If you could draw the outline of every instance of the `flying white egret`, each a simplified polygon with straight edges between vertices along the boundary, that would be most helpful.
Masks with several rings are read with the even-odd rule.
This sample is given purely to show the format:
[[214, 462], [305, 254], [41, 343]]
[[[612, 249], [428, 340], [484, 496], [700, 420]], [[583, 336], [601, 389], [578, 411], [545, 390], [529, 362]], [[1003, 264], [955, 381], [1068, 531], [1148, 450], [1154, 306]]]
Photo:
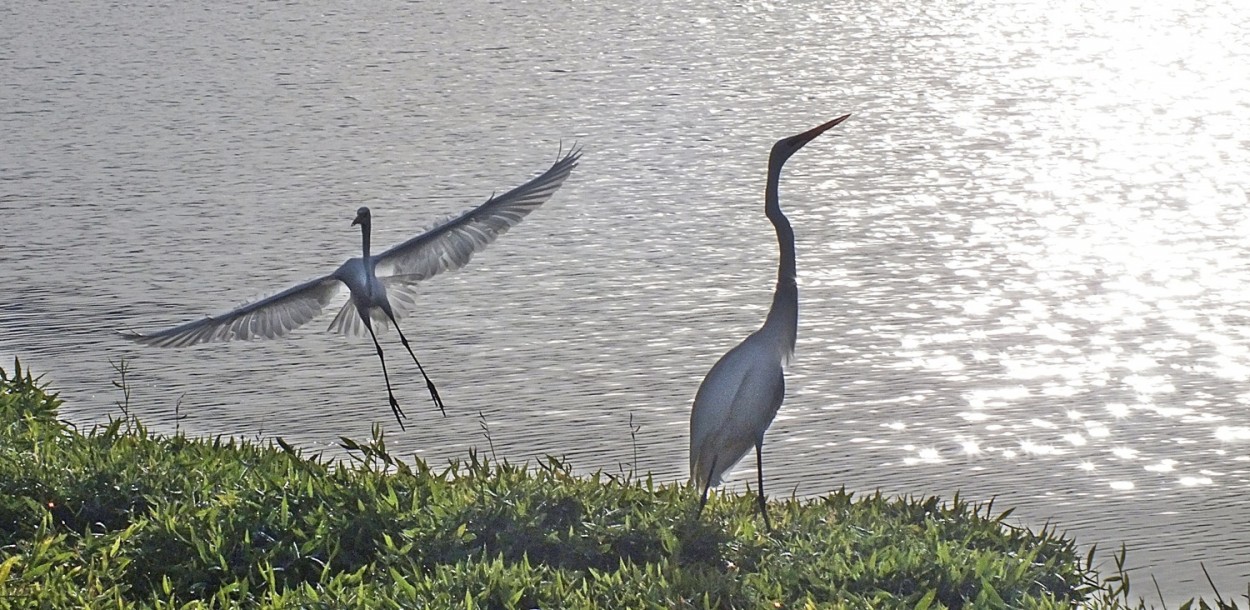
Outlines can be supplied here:
[[759, 507], [767, 529], [771, 530], [766, 508], [762, 467], [762, 448], [764, 435], [783, 402], [785, 388], [783, 366], [793, 354], [796, 342], [798, 311], [794, 233], [779, 204], [778, 185], [783, 164], [798, 150], [822, 133], [849, 118], [849, 113], [805, 132], [776, 142], [770, 153], [765, 194], [765, 214], [775, 227], [780, 249], [778, 276], [772, 304], [763, 326], [720, 358], [705, 377], [697, 392], [691, 413], [690, 460], [691, 479], [702, 488], [699, 513], [706, 503], [709, 488], [721, 484], [723, 476], [754, 446], [757, 459]]
[[150, 334], [129, 333], [125, 336], [144, 344], [162, 347], [185, 347], [205, 342], [278, 338], [315, 318], [346, 285], [351, 295], [328, 327], [330, 331], [356, 337], [366, 331], [373, 339], [386, 383], [390, 406], [402, 429], [405, 416], [393, 394], [383, 354], [374, 326], [383, 331], [389, 322], [395, 325], [402, 343], [422, 373], [433, 401], [445, 416], [444, 405], [433, 382], [428, 377], [399, 326], [399, 320], [416, 309], [416, 284], [445, 271], [457, 270], [467, 264], [473, 256], [548, 200], [568, 177], [582, 155], [577, 146], [538, 177], [500, 196], [491, 198], [484, 203], [378, 255], [370, 255], [371, 212], [367, 207], [360, 207], [352, 224], [362, 226], [362, 257], [349, 259], [332, 273], [295, 286], [264, 299], [240, 307], [229, 312]]

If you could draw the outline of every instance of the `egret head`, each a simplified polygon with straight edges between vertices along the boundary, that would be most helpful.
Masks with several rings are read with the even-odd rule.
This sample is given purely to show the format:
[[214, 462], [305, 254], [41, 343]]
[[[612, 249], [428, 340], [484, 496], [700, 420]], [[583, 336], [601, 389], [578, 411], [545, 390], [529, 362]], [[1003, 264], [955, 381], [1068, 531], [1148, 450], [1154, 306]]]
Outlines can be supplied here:
[[773, 147], [770, 158], [770, 162], [777, 165], [784, 163], [787, 159], [809, 142], [824, 132], [846, 120], [851, 115], [847, 114], [832, 120], [800, 134], [779, 140]]
[[352, 223], [352, 226], [359, 225], [368, 225], [370, 220], [370, 211], [368, 207], [363, 206], [358, 209], [357, 214]]

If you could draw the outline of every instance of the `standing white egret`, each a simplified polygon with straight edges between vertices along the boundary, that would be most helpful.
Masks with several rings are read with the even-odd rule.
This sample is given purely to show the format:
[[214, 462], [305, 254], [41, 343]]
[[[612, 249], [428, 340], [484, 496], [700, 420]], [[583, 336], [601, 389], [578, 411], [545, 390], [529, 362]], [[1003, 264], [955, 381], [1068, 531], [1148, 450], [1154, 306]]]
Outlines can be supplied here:
[[778, 185], [783, 164], [798, 150], [822, 133], [849, 118], [849, 113], [801, 134], [780, 140], [773, 146], [770, 154], [765, 195], [765, 214], [775, 227], [780, 249], [778, 276], [772, 304], [763, 326], [720, 358], [705, 377], [697, 392], [691, 413], [690, 466], [692, 480], [703, 488], [698, 512], [705, 506], [709, 488], [720, 484], [724, 475], [754, 446], [757, 459], [759, 507], [767, 529], [771, 530], [766, 508], [762, 467], [762, 440], [783, 401], [785, 388], [783, 365], [793, 354], [796, 342], [798, 302], [794, 232], [779, 206]]
[[183, 347], [205, 342], [273, 338], [280, 337], [315, 318], [346, 285], [351, 296], [332, 321], [328, 330], [350, 336], [363, 334], [362, 329], [372, 337], [383, 370], [390, 406], [402, 429], [405, 416], [393, 394], [383, 354], [373, 326], [383, 331], [389, 323], [394, 324], [402, 343], [422, 373], [433, 401], [445, 415], [444, 405], [435, 386], [415, 356], [398, 323], [403, 316], [417, 309], [415, 285], [442, 272], [460, 269], [475, 254], [548, 200], [567, 178], [580, 158], [580, 149], [574, 148], [538, 177], [433, 228], [378, 255], [370, 255], [371, 211], [361, 206], [352, 224], [362, 226], [362, 257], [349, 259], [332, 273], [295, 286], [267, 298], [240, 307], [229, 312], [150, 334], [129, 333], [125, 336], [144, 344], [163, 347]]

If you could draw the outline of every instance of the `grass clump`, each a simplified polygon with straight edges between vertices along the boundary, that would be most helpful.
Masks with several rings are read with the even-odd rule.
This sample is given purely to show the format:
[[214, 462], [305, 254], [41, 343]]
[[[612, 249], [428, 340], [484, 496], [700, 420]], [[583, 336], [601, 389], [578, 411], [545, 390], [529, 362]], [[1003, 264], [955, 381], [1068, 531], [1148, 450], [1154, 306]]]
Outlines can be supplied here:
[[470, 455], [440, 470], [391, 456], [379, 431], [367, 442], [342, 440], [355, 462], [339, 465], [284, 444], [152, 435], [130, 416], [83, 434], [55, 418], [60, 400], [17, 364], [11, 374], [0, 369], [0, 604], [4, 607], [150, 608], [445, 608], [1072, 608], [1109, 593], [1071, 541], [1051, 531], [1036, 532], [1008, 526], [1002, 513], [959, 500], [858, 498], [842, 491], [811, 502], [773, 502], [776, 532], [761, 532], [751, 495], [713, 495], [702, 518], [694, 518], [698, 495], [686, 486], [600, 473], [577, 477], [563, 461], [551, 457], [529, 468]]

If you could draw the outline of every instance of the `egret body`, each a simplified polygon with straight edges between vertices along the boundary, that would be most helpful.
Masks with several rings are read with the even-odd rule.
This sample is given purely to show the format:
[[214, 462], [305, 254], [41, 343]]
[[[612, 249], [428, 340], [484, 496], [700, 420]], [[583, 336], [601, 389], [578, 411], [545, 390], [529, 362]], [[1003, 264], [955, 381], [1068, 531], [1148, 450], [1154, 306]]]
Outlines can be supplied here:
[[702, 487], [699, 512], [705, 505], [709, 488], [721, 484], [723, 476], [754, 446], [757, 458], [758, 504], [767, 529], [772, 529], [766, 510], [762, 465], [762, 448], [764, 435], [783, 402], [785, 387], [783, 367], [795, 350], [798, 315], [798, 297], [793, 229], [779, 206], [778, 185], [783, 164], [798, 150], [822, 133], [850, 117], [845, 115], [805, 132], [776, 142], [770, 153], [765, 194], [765, 214], [775, 227], [780, 249], [778, 275], [772, 303], [763, 326], [721, 357], [709, 371], [696, 393], [691, 414], [690, 469], [692, 482]]

